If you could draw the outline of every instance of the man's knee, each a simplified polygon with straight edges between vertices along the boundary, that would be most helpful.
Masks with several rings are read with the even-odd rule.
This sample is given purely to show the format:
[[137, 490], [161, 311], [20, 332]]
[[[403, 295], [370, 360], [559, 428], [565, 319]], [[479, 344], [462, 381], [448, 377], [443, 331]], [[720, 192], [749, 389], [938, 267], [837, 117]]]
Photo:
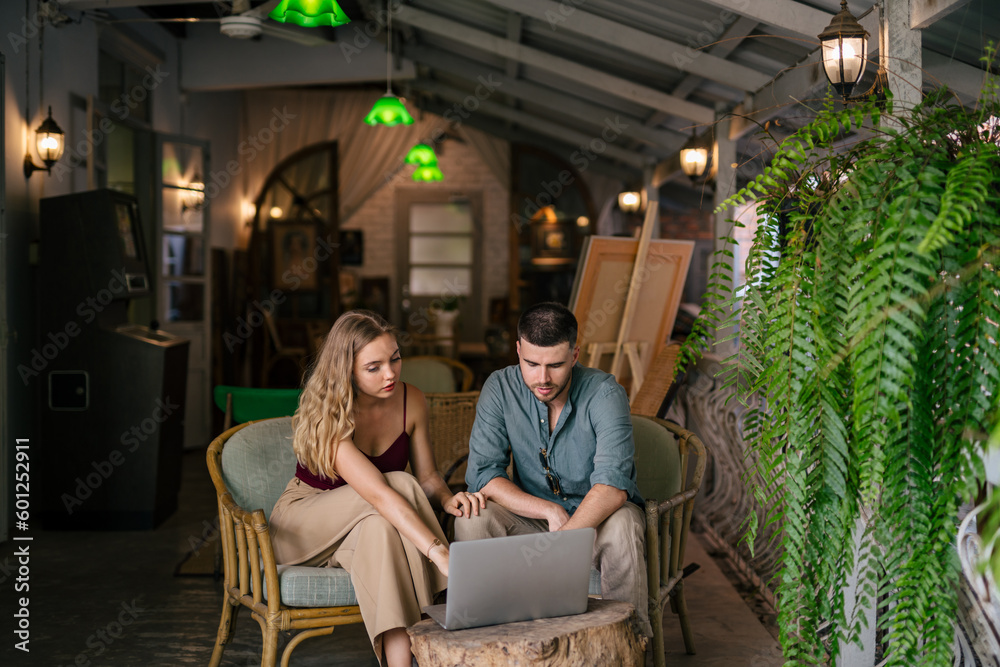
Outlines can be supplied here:
[[480, 509], [479, 516], [473, 515], [469, 517], [457, 517], [454, 522], [454, 532], [456, 541], [472, 540], [506, 536], [507, 532], [504, 528], [503, 523], [500, 519], [500, 511], [488, 506]]
[[603, 522], [598, 528], [595, 547], [595, 556], [602, 554], [612, 555], [616, 560], [624, 558], [632, 560], [644, 557], [645, 545], [645, 534], [642, 514], [630, 508], [630, 504], [626, 503]]

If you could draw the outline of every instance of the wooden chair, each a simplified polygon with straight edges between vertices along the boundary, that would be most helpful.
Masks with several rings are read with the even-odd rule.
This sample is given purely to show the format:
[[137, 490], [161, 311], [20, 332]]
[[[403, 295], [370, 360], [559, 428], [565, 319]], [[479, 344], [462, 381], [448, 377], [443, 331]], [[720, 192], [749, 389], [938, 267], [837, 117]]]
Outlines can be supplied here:
[[275, 365], [281, 361], [286, 360], [293, 362], [298, 370], [299, 378], [304, 374], [309, 352], [306, 347], [288, 346], [283, 343], [280, 336], [274, 319], [268, 309], [256, 305], [256, 307], [263, 316], [265, 323], [265, 338], [262, 367], [261, 386], [267, 387], [271, 372]]
[[363, 622], [349, 574], [341, 568], [276, 565], [268, 522], [275, 503], [295, 471], [296, 460], [291, 444], [291, 418], [284, 417], [239, 425], [226, 431], [210, 444], [207, 455], [208, 468], [217, 493], [224, 568], [224, 597], [220, 625], [209, 667], [218, 667], [226, 644], [231, 641], [238, 612], [244, 606], [260, 626], [263, 638], [261, 667], [272, 667], [276, 664], [279, 631], [298, 631], [282, 652], [281, 667], [287, 667], [292, 652], [299, 643], [310, 637], [331, 634], [336, 626]]
[[426, 393], [429, 415], [429, 437], [434, 450], [436, 463], [447, 483], [454, 488], [464, 486], [464, 476], [452, 486], [451, 479], [461, 469], [467, 458], [472, 427], [475, 420], [477, 402], [480, 392], [474, 391], [448, 393]]
[[276, 417], [293, 415], [298, 405], [301, 389], [243, 387], [223, 385], [217, 385], [214, 389], [214, 400], [217, 407], [225, 413], [223, 431], [227, 430], [235, 423], [241, 423]]
[[400, 380], [417, 387], [426, 393], [450, 393], [458, 391], [465, 392], [470, 390], [474, 376], [473, 371], [465, 364], [452, 358], [429, 355], [419, 355], [403, 359]]
[[677, 360], [681, 347], [680, 343], [673, 342], [664, 346], [656, 356], [646, 374], [642, 384], [631, 403], [631, 413], [652, 417], [660, 417], [665, 413], [677, 392], [677, 388], [683, 378], [675, 378]]
[[638, 488], [646, 503], [646, 535], [649, 617], [653, 632], [653, 657], [655, 667], [666, 667], [662, 623], [663, 606], [668, 597], [679, 619], [687, 653], [694, 654], [695, 648], [683, 590], [683, 563], [695, 497], [700, 487], [706, 465], [706, 450], [700, 439], [693, 433], [665, 420], [632, 414]]

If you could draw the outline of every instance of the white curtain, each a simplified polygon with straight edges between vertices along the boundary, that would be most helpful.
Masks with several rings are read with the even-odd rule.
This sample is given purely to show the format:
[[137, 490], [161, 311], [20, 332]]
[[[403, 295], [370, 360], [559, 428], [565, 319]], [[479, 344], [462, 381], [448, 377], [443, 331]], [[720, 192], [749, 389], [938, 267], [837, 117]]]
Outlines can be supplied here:
[[460, 126], [457, 133], [474, 148], [497, 180], [503, 187], [508, 193], [510, 189], [511, 167], [511, 154], [509, 142], [492, 136], [471, 128]]

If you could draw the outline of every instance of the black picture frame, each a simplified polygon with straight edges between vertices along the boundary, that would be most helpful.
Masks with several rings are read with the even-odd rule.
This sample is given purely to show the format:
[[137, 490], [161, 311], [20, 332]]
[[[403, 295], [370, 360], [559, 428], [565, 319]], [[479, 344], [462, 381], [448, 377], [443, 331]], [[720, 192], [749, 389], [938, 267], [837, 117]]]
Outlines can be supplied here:
[[364, 257], [364, 245], [363, 232], [360, 230], [339, 230], [340, 254], [340, 266], [359, 266], [363, 265]]
[[539, 223], [532, 227], [532, 253], [534, 258], [573, 258], [574, 234], [573, 223]]

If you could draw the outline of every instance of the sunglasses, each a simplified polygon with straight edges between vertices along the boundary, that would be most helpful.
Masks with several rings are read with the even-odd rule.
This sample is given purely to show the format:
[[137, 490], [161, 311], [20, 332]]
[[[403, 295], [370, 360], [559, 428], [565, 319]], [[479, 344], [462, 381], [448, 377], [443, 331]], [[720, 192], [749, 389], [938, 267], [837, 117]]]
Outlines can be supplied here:
[[545, 472], [545, 476], [549, 487], [553, 494], [557, 496], [562, 496], [558, 477], [550, 470], [547, 457], [547, 450], [543, 448], [540, 448], [539, 453], [539, 460]]

